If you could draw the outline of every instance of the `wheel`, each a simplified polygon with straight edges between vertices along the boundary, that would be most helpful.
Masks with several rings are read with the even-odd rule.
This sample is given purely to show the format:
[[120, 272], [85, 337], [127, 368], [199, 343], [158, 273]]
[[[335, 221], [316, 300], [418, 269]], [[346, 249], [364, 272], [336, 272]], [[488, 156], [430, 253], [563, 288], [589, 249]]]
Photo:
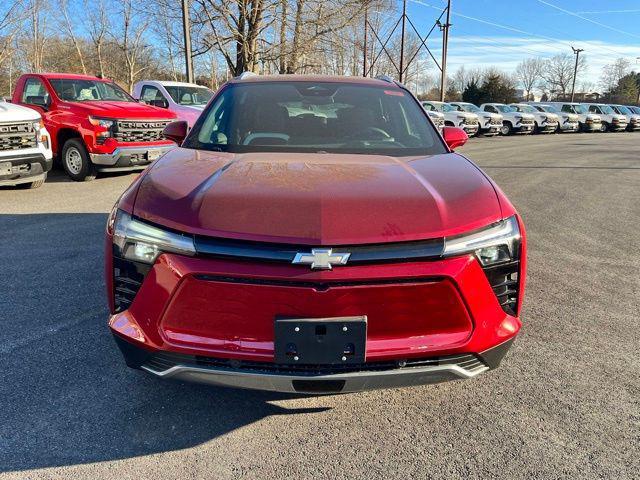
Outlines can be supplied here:
[[539, 134], [540, 132], [540, 130], [537, 122], [535, 122], [534, 125], [533, 129], [531, 133], [534, 134]]
[[510, 122], [503, 122], [503, 124], [501, 128], [500, 129], [500, 133], [503, 135], [507, 135], [511, 134], [512, 130], [512, 126]]
[[602, 122], [600, 127], [600, 131], [603, 132], [607, 132], [609, 129], [608, 124], [607, 124], [604, 122]]
[[32, 182], [25, 183], [21, 184], [18, 185], [18, 188], [25, 189], [33, 189], [38, 188], [42, 186], [46, 180], [47, 176], [47, 173], [44, 173], [44, 177], [42, 179]]
[[84, 145], [79, 139], [68, 139], [64, 145], [62, 151], [62, 160], [63, 168], [72, 180], [77, 181], [90, 181], [96, 178], [96, 168], [91, 161]]

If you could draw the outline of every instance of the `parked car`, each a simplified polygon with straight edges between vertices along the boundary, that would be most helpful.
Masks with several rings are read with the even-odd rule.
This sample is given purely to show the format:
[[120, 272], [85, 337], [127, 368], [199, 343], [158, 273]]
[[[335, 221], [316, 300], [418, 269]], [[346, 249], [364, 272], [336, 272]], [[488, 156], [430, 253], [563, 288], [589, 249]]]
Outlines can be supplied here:
[[475, 114], [479, 119], [479, 128], [478, 133], [487, 136], [491, 136], [498, 135], [502, 126], [503, 120], [503, 116], [499, 114], [487, 112], [482, 110], [474, 104], [465, 102], [450, 102], [450, 105], [457, 109], [457, 110]]
[[428, 115], [431, 119], [434, 124], [437, 128], [439, 132], [442, 132], [442, 130], [445, 125], [445, 119], [444, 115], [440, 112], [433, 110], [426, 110], [426, 111]]
[[617, 131], [625, 131], [627, 127], [627, 120], [625, 116], [617, 113], [609, 105], [592, 103], [586, 103], [590, 113], [593, 113], [599, 115], [602, 121], [601, 126], [601, 131], [604, 132], [608, 131], [612, 132]]
[[521, 113], [511, 106], [499, 103], [486, 103], [481, 105], [480, 104], [480, 109], [487, 112], [501, 114], [503, 117], [503, 124], [500, 131], [502, 135], [507, 135], [516, 133], [525, 134], [532, 134], [535, 124], [535, 116], [529, 113]]
[[443, 102], [433, 101], [423, 101], [422, 104], [426, 110], [437, 111], [444, 115], [445, 123], [446, 126], [453, 126], [461, 128], [469, 135], [472, 136], [478, 132], [479, 128], [479, 119], [476, 114], [458, 111], [455, 107]]
[[563, 112], [554, 105], [544, 103], [530, 102], [528, 103], [540, 112], [544, 112], [556, 115], [559, 120], [558, 131], [572, 133], [580, 131], [580, 119], [579, 114]]
[[47, 172], [51, 170], [52, 160], [51, 139], [38, 112], [28, 108], [6, 102], [0, 100], [0, 186], [14, 186], [18, 185], [30, 188], [40, 187], [46, 180]]
[[615, 105], [609, 105], [616, 113], [624, 116], [627, 122], [627, 131], [631, 131], [640, 130], [640, 114], [637, 114], [627, 107], [622, 105]]
[[349, 77], [288, 76], [235, 78], [218, 91], [190, 132], [185, 121], [169, 124], [164, 134], [181, 144], [147, 169], [124, 193], [108, 218], [105, 256], [110, 328], [128, 364], [161, 378], [183, 379], [237, 387], [304, 393], [337, 393], [471, 378], [498, 365], [518, 332], [525, 279], [525, 233], [521, 219], [498, 186], [470, 161], [452, 151], [469, 137], [459, 128], [445, 126], [441, 137], [416, 99], [405, 87], [392, 81]]
[[142, 169], [176, 145], [162, 137], [162, 129], [176, 117], [174, 113], [164, 109], [138, 103], [116, 84], [108, 80], [82, 75], [50, 73], [46, 74], [25, 74], [19, 78], [13, 96], [13, 103], [30, 107], [40, 113], [51, 136], [53, 154], [60, 159], [64, 169], [73, 180], [86, 181], [94, 179], [97, 171], [125, 171]]
[[559, 127], [559, 118], [556, 114], [540, 111], [532, 106], [527, 104], [519, 103], [510, 104], [511, 107], [516, 109], [518, 112], [531, 114], [534, 118], [534, 128], [532, 133], [536, 134], [547, 133], [555, 133]]
[[602, 131], [602, 120], [600, 116], [589, 111], [589, 106], [575, 102], [545, 102], [548, 104], [557, 107], [562, 113], [574, 114], [578, 115], [578, 119], [580, 127], [580, 131], [587, 132]]
[[187, 121], [190, 127], [193, 125], [206, 105], [213, 95], [213, 91], [205, 87], [189, 83], [164, 81], [145, 80], [135, 83], [133, 90], [133, 97], [153, 106], [164, 108], [176, 113], [178, 119]]

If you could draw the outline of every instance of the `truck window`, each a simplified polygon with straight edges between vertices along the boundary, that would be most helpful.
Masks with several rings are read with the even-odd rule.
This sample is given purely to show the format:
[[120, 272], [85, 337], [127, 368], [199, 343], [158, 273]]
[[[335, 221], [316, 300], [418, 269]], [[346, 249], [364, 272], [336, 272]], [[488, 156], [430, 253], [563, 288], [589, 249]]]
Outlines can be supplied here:
[[575, 113], [574, 109], [572, 105], [564, 104], [561, 109], [563, 112], [570, 113]]
[[49, 104], [49, 93], [40, 79], [36, 78], [28, 78], [25, 83], [21, 101], [26, 104]]
[[601, 113], [598, 107], [593, 105], [589, 107], [589, 112], [594, 113]]
[[145, 85], [142, 90], [140, 98], [145, 102], [148, 103], [152, 101], [166, 101], [165, 97], [162, 94], [157, 87], [149, 85]]
[[489, 105], [487, 106], [485, 106], [485, 110], [492, 113], [498, 113], [497, 109], [493, 106]]

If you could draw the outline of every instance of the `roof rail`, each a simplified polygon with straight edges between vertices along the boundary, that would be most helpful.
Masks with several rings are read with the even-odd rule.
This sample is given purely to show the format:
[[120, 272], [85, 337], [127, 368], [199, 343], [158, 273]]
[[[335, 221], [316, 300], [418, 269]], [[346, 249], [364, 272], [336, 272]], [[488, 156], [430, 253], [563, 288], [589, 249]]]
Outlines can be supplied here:
[[381, 75], [377, 75], [375, 78], [375, 79], [395, 84], [396, 83], [394, 79], [387, 75], [383, 75], [385, 74]]
[[251, 71], [245, 71], [240, 74], [240, 75], [236, 77], [237, 79], [242, 80], [247, 78], [256, 77], [259, 75]]

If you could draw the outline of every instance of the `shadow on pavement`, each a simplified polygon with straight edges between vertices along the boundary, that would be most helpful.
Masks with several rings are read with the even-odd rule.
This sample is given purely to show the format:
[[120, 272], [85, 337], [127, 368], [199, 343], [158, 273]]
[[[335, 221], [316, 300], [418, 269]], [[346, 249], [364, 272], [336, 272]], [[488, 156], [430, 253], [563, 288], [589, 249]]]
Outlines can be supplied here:
[[3, 364], [0, 375], [0, 472], [113, 460], [189, 448], [271, 415], [321, 412], [326, 409], [286, 409], [269, 402], [292, 396], [227, 389], [159, 380], [126, 368], [106, 326], [107, 313], [102, 275], [104, 214], [51, 214], [46, 215], [0, 215], [0, 256], [3, 260], [3, 274], [0, 280], [3, 304], [0, 320], [0, 354]]

